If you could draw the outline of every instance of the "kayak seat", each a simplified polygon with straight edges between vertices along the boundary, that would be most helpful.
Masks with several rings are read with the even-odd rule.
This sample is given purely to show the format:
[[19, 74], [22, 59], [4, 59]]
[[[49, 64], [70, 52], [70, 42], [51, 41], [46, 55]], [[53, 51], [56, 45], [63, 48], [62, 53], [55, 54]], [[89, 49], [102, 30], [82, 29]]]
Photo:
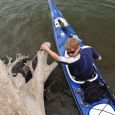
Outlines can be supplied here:
[[106, 92], [106, 91], [103, 86], [104, 85], [100, 84], [101, 83], [97, 80], [96, 80], [92, 82], [90, 82], [88, 81], [81, 85], [81, 87], [84, 93], [83, 100], [84, 102], [88, 103], [92, 103], [100, 100], [106, 97], [107, 97]]

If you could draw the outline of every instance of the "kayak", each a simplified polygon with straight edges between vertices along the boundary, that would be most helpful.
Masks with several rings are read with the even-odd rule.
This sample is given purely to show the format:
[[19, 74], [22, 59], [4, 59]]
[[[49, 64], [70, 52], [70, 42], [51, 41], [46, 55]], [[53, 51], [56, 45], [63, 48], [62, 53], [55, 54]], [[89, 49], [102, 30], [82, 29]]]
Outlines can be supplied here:
[[[94, 100], [93, 102], [89, 103], [84, 103], [83, 95], [84, 93], [81, 87], [82, 82], [78, 81], [77, 82], [71, 74], [68, 68], [68, 65], [66, 64], [61, 63], [64, 73], [66, 79], [70, 88], [72, 94], [74, 98], [74, 100], [77, 106], [76, 106], [79, 110], [81, 115], [115, 115], [115, 97], [113, 93], [109, 87], [105, 82], [103, 79], [102, 75], [100, 73], [99, 68], [95, 65], [97, 64], [93, 63], [93, 66], [96, 72], [96, 80], [104, 87], [105, 91], [105, 95], [98, 100]], [[51, 13], [52, 23], [53, 27], [54, 37], [56, 45], [59, 55], [63, 56], [67, 55], [66, 49], [65, 46], [67, 39], [68, 39], [73, 36], [73, 37], [77, 39], [80, 45], [80, 47], [83, 47], [84, 45], [83, 40], [78, 37], [78, 36], [70, 25], [59, 10], [58, 9], [55, 4], [53, 0], [48, 0]]]

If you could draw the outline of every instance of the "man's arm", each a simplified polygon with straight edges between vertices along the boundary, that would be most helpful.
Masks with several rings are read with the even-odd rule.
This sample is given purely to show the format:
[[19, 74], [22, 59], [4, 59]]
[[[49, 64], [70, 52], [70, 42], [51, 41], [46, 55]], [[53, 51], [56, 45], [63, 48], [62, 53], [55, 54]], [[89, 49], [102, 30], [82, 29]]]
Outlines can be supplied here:
[[79, 60], [80, 58], [80, 54], [76, 57], [75, 58], [71, 57], [72, 58], [68, 57], [60, 56], [49, 48], [47, 44], [48, 43], [44, 43], [41, 45], [41, 49], [47, 52], [54, 60], [59, 61], [63, 63], [70, 64], [74, 62]]

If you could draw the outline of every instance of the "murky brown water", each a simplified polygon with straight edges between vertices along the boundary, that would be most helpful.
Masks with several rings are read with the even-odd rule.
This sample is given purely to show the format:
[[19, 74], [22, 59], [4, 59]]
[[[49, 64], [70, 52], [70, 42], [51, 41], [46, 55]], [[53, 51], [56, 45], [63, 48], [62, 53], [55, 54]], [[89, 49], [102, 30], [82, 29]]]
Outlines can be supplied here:
[[[14, 57], [17, 52], [32, 56], [34, 55], [40, 46], [41, 42], [48, 41], [52, 43], [52, 49], [56, 50], [55, 45], [53, 38], [52, 27], [50, 12], [47, 0], [0, 0], [0, 58], [4, 58], [8, 55]], [[100, 63], [99, 61], [98, 64], [101, 69], [103, 76], [107, 82], [112, 88], [115, 91], [115, 53], [114, 51], [115, 47], [115, 1], [113, 0], [58, 0], [54, 0], [59, 8], [68, 21], [72, 26], [80, 37], [83, 39], [86, 44], [94, 46], [101, 54], [103, 59]], [[51, 75], [48, 80], [45, 87], [45, 101], [46, 111], [47, 115], [65, 115], [63, 114], [70, 115], [79, 115], [78, 111], [75, 104], [73, 100], [66, 81], [63, 74], [60, 64]]]

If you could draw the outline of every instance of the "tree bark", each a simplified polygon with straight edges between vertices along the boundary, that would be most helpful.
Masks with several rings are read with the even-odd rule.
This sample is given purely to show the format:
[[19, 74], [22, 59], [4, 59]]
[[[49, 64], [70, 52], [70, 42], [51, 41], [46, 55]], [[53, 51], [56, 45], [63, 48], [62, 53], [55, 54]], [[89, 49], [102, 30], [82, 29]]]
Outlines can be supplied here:
[[[19, 55], [17, 56], [15, 61], [13, 62], [11, 62], [11, 58], [9, 58], [9, 62], [7, 65], [2, 61], [0, 59], [0, 114], [3, 115], [45, 115], [44, 100], [43, 96], [44, 92], [44, 84], [48, 77], [52, 71], [57, 65], [57, 64], [58, 63], [54, 62], [50, 65], [47, 64], [47, 59], [48, 55], [46, 52], [42, 51], [38, 51], [37, 54], [37, 65], [35, 69], [35, 71], [32, 67], [32, 61], [30, 60], [28, 64], [25, 64], [29, 67], [32, 74], [32, 78], [29, 82], [25, 83], [25, 80], [22, 74], [18, 73], [16, 77], [13, 77], [12, 68], [22, 59], [26, 58], [26, 56]], [[48, 45], [50, 45], [49, 42]]]

